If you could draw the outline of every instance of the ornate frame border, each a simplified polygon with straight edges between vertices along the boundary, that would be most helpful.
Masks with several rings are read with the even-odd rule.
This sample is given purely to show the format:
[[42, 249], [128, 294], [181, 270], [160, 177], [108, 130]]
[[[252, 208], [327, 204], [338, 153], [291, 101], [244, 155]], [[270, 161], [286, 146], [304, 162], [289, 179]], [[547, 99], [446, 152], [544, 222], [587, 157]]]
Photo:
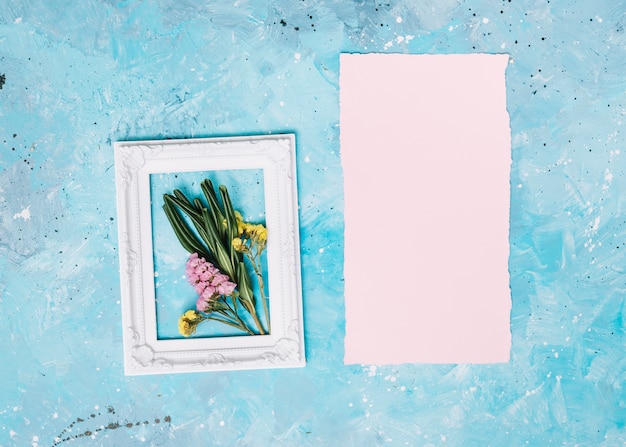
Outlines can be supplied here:
[[[285, 135], [212, 138], [179, 140], [114, 142], [120, 260], [121, 294], [124, 349], [124, 370], [126, 375], [158, 374], [224, 370], [300, 367], [305, 365], [305, 356], [303, 327], [295, 150], [295, 135]], [[229, 169], [259, 169], [263, 169], [265, 181], [266, 225], [270, 234], [278, 236], [268, 239], [267, 254], [272, 333], [268, 335], [157, 340], [155, 295], [153, 272], [152, 223], [149, 180], [151, 174]]]

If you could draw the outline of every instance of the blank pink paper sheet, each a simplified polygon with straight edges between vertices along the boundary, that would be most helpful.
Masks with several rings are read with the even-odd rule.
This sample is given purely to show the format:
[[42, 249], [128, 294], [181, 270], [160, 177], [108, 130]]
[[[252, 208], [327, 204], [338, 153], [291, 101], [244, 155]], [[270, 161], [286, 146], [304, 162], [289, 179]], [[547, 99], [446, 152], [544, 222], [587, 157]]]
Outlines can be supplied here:
[[495, 363], [508, 362], [511, 342], [510, 325], [511, 303], [508, 272], [509, 236], [510, 167], [511, 157], [509, 118], [506, 108], [505, 70], [509, 60], [507, 55], [473, 54], [459, 55], [341, 54], [340, 59], [340, 139], [345, 189], [345, 287], [346, 313], [345, 364], [453, 363]]

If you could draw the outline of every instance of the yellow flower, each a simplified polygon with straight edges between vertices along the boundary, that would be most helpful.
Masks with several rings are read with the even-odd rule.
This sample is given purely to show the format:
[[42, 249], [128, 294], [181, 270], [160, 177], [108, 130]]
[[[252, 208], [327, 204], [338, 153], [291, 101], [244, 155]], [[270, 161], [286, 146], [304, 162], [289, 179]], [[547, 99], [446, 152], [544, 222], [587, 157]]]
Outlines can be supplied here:
[[236, 251], [241, 252], [245, 249], [245, 245], [242, 239], [238, 237], [232, 240], [232, 245], [233, 247]]
[[238, 230], [240, 230], [241, 231], [239, 235], [249, 234], [251, 227], [253, 227], [253, 225], [242, 221], [238, 225]]
[[238, 231], [238, 235], [241, 236], [244, 232], [245, 231], [244, 226], [246, 224], [244, 224], [242, 215], [237, 211], [234, 211], [234, 212], [236, 219]]
[[259, 242], [264, 244], [267, 240], [267, 229], [261, 224], [259, 224], [255, 226], [254, 236], [253, 237]]
[[246, 232], [249, 236], [252, 242], [264, 247], [266, 243], [267, 239], [267, 229], [261, 224], [253, 225], [255, 224], [247, 224]]
[[180, 334], [186, 337], [188, 337], [194, 333], [198, 325], [202, 320], [202, 316], [194, 310], [188, 310], [179, 318], [178, 325], [178, 329]]
[[[235, 210], [234, 213], [236, 219], [238, 236], [241, 236], [246, 230], [247, 224], [243, 220], [243, 218], [240, 212]], [[223, 225], [225, 229], [228, 225], [227, 220], [225, 217], [222, 221], [222, 225]]]
[[197, 311], [193, 310], [187, 310], [183, 316], [184, 317], [193, 321], [201, 319], [201, 316]]

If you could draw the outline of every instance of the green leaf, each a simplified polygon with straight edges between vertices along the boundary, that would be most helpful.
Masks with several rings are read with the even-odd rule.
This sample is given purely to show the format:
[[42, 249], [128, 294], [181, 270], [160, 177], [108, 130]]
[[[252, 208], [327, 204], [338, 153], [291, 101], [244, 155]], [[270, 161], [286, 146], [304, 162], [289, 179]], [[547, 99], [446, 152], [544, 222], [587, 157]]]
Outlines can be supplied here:
[[208, 204], [211, 214], [213, 221], [214, 226], [218, 229], [220, 235], [223, 235], [222, 223], [224, 219], [224, 215], [223, 215], [219, 206], [212, 182], [208, 179], [205, 179], [201, 184], [201, 188], [204, 194]]
[[223, 185], [219, 185], [219, 189], [221, 196], [227, 223], [228, 235], [228, 240], [231, 241], [238, 236], [237, 223], [235, 213], [230, 198], [227, 188]]
[[215, 228], [212, 222], [207, 209], [203, 207], [202, 214], [202, 222], [203, 234], [202, 236], [211, 251], [214, 253], [216, 252], [216, 243], [219, 243], [219, 239], [217, 236]]
[[232, 264], [235, 265], [243, 259], [241, 253], [237, 252], [232, 245], [232, 240], [238, 236], [238, 227], [235, 212], [226, 186], [220, 184], [219, 189], [221, 196], [227, 223], [226, 235], [225, 235], [228, 245]]
[[246, 310], [250, 313], [254, 313], [254, 298], [248, 271], [247, 271], [243, 262], [239, 262], [237, 266], [238, 280], [239, 300]]
[[189, 204], [191, 207], [191, 203], [185, 195], [178, 189], [174, 189], [173, 191], [173, 195], [178, 199]]
[[175, 210], [171, 202], [166, 199], [165, 198], [163, 208], [165, 213], [172, 227], [174, 232], [184, 249], [191, 253], [196, 252], [201, 255], [206, 255], [206, 251], [202, 246], [193, 233], [189, 229], [186, 224], [180, 216]]
[[189, 200], [180, 190], [176, 189], [173, 192], [173, 196], [171, 196], [172, 200], [183, 210], [189, 215], [195, 215], [195, 216], [199, 215], [200, 209], [195, 209], [193, 204]]
[[[172, 227], [179, 240], [185, 249], [191, 253], [197, 253], [206, 260], [214, 264], [216, 263], [214, 253], [214, 249], [208, 241], [211, 240], [206, 236], [207, 231], [204, 227], [204, 222], [201, 217], [199, 221], [193, 217], [198, 214], [186, 204], [191, 203], [168, 195], [164, 195], [164, 209]], [[179, 210], [186, 214], [191, 220], [196, 233], [193, 232], [186, 221], [180, 216], [176, 209], [179, 205], [184, 208]]]
[[231, 262], [229, 254], [227, 253], [222, 244], [218, 241], [216, 248], [215, 257], [219, 267], [225, 273], [235, 282], [237, 283], [238, 279], [237, 278], [235, 269]]
[[[191, 204], [186, 198], [180, 199], [179, 197], [165, 194], [164, 199], [170, 202], [191, 218], [194, 224], [201, 222], [201, 213], [194, 208]], [[181, 192], [176, 190], [175, 193], [179, 193]]]

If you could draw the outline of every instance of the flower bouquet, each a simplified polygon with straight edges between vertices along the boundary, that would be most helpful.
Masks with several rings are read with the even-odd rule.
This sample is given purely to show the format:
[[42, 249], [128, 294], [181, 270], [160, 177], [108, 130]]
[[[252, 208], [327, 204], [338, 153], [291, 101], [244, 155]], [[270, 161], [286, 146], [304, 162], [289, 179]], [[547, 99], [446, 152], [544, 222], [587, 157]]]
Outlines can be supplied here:
[[[249, 335], [266, 335], [271, 331], [261, 260], [261, 255], [267, 246], [267, 230], [263, 225], [244, 222], [241, 214], [233, 208], [227, 188], [223, 184], [218, 187], [221, 200], [220, 205], [212, 183], [209, 179], [205, 179], [200, 186], [207, 203], [196, 197], [191, 202], [179, 189], [164, 195], [164, 211], [173, 230], [181, 244], [190, 254], [186, 264], [186, 277], [198, 295], [195, 307], [183, 313], [178, 320], [178, 331], [187, 338], [195, 332], [199, 324], [205, 321], [216, 321], [236, 328]], [[257, 298], [254, 294], [251, 275], [256, 276], [264, 317], [264, 326], [257, 312]]]

